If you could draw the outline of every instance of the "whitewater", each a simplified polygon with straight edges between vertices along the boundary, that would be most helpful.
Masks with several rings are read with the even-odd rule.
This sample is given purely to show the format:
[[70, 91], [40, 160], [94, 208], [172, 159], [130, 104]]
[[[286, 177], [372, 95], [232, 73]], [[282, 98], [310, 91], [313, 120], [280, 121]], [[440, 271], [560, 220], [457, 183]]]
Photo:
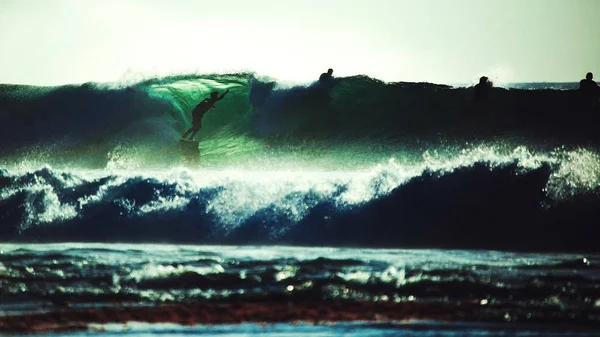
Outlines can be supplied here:
[[[496, 147], [476, 146], [453, 156], [426, 152], [420, 160], [400, 162], [395, 158], [352, 170], [327, 170], [305, 166], [306, 162], [298, 161], [286, 168], [197, 168], [176, 167], [169, 169], [55, 169], [50, 166], [5, 168], [2, 172], [2, 237], [11, 240], [119, 241], [124, 240], [141, 242], [148, 240], [196, 243], [283, 243], [392, 246], [410, 245], [414, 227], [429, 226], [432, 231], [449, 231], [443, 224], [456, 228], [477, 221], [471, 199], [488, 200], [487, 211], [500, 213], [487, 224], [489, 233], [499, 217], [507, 220], [506, 228], [524, 221], [533, 228], [552, 223], [550, 215], [575, 216], [575, 211], [563, 207], [577, 201], [585, 204], [594, 200], [600, 177], [600, 165], [596, 154], [586, 150], [562, 150], [547, 154], [535, 154], [522, 147], [503, 152]], [[436, 240], [429, 242], [417, 233], [412, 239], [428, 246], [437, 244]], [[464, 211], [461, 220], [449, 223], [447, 217]], [[464, 240], [458, 239], [444, 244], [459, 247]], [[452, 190], [455, 184], [466, 185], [461, 193]], [[538, 235], [555, 244], [550, 233]], [[401, 236], [392, 241], [388, 236], [391, 231]], [[482, 241], [462, 248], [470, 248], [488, 241], [482, 236]], [[534, 215], [550, 217], [546, 219], [530, 219]], [[411, 209], [411, 205], [419, 204], [423, 210]], [[382, 234], [373, 230], [388, 227]], [[526, 197], [527, 204], [516, 205]], [[507, 248], [519, 241], [512, 239]], [[394, 210], [387, 203], [397, 203]], [[513, 221], [507, 218], [508, 213], [515, 217]], [[520, 233], [527, 236], [527, 227]], [[564, 248], [577, 248], [562, 244]], [[426, 215], [428, 222], [421, 223]]]

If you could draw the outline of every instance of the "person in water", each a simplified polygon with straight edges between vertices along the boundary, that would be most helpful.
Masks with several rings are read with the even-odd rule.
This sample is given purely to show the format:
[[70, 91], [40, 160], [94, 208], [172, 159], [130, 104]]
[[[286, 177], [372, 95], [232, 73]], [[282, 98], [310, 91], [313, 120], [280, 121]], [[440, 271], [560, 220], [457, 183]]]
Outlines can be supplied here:
[[488, 77], [484, 76], [482, 76], [479, 81], [479, 82], [474, 88], [474, 93], [473, 97], [476, 102], [484, 102], [488, 101], [489, 97], [489, 93], [492, 86], [493, 86], [492, 82], [488, 81]]
[[332, 73], [333, 73], [333, 69], [329, 68], [331, 69], [328, 69], [327, 73], [322, 73], [319, 78], [319, 82], [320, 84], [328, 86], [329, 85], [333, 82], [333, 78]]
[[193, 140], [193, 139], [199, 131], [202, 125], [201, 121], [205, 113], [209, 110], [214, 107], [216, 102], [224, 98], [229, 91], [228, 89], [219, 97], [216, 91], [212, 92], [210, 97], [203, 100], [193, 109], [192, 114], [192, 125], [182, 136], [183, 139], [185, 139], [187, 135], [190, 135], [189, 140]]
[[600, 88], [594, 80], [593, 82], [593, 75], [590, 71], [586, 74], [586, 78], [580, 81], [580, 84], [579, 91], [587, 97], [597, 98], [600, 93]]
[[323, 100], [328, 101], [331, 99], [330, 94], [330, 90], [336, 85], [338, 81], [332, 76], [334, 70], [330, 68], [326, 73], [321, 74], [317, 83], [313, 88], [317, 90], [313, 91], [315, 95], [314, 98]]

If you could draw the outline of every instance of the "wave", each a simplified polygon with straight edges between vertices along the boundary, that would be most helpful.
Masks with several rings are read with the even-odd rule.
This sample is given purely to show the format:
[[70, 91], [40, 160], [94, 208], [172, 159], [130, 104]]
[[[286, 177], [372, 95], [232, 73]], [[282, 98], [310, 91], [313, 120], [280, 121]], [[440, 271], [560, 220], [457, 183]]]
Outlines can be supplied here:
[[258, 155], [293, 151], [297, 148], [313, 148], [317, 142], [321, 148], [344, 148], [348, 142], [355, 144], [401, 144], [455, 139], [459, 142], [511, 137], [532, 139], [531, 143], [548, 143], [559, 145], [597, 143], [597, 115], [586, 110], [578, 93], [572, 90], [530, 90], [494, 88], [490, 105], [484, 107], [475, 105], [471, 99], [472, 89], [425, 83], [387, 83], [364, 76], [341, 78], [333, 88], [323, 89], [316, 84], [292, 86], [286, 86], [267, 78], [259, 78], [250, 73], [223, 75], [184, 75], [150, 79], [126, 85], [86, 84], [47, 88], [24, 86], [2, 85], [0, 93], [0, 157], [4, 163], [25, 162], [29, 164], [44, 164], [99, 168], [110, 166], [127, 167], [175, 166], [182, 162], [176, 144], [181, 134], [190, 125], [191, 109], [212, 91], [230, 89], [231, 93], [206, 115], [199, 137], [201, 150], [209, 162], [226, 155], [228, 161], [243, 161]]
[[46, 167], [39, 169], [3, 169], [0, 173], [0, 240], [19, 241], [49, 241], [162, 242], [228, 244], [277, 244], [387, 247], [421, 247], [597, 251], [594, 232], [599, 219], [600, 161], [597, 154], [588, 150], [558, 150], [552, 153], [535, 153], [521, 147], [505, 154], [495, 149], [475, 147], [448, 157], [425, 152], [420, 162], [399, 162], [393, 159], [366, 169], [349, 171], [324, 171], [299, 168], [295, 170], [197, 170], [175, 169], [146, 171], [138, 170], [62, 170]]
[[[424, 83], [387, 83], [364, 76], [341, 78], [331, 89], [315, 84], [288, 86], [248, 73], [237, 74], [181, 75], [117, 85], [91, 83], [60, 87], [2, 86], [0, 93], [0, 241], [90, 241], [179, 242], [221, 244], [273, 244], [396, 247], [444, 247], [533, 250], [598, 250], [591, 239], [598, 219], [598, 189], [600, 177], [596, 127], [598, 115], [584, 109], [578, 93], [572, 90], [495, 88], [488, 106], [473, 105], [471, 89]], [[176, 145], [182, 132], [189, 127], [192, 108], [212, 91], [231, 90], [204, 118], [200, 138], [201, 165], [186, 168]]]

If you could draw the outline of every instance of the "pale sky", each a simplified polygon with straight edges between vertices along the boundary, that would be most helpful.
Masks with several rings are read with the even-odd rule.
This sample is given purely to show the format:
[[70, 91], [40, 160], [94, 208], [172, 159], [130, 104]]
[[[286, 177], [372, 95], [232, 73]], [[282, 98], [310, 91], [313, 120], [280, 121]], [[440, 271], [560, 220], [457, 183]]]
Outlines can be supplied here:
[[485, 73], [498, 82], [579, 81], [588, 70], [600, 74], [600, 0], [238, 0], [0, 0], [0, 83], [55, 85], [71, 83], [124, 81], [135, 77], [193, 72], [220, 72], [251, 71], [284, 81], [301, 82], [314, 80], [330, 66], [338, 76], [364, 74], [388, 81], [425, 81], [439, 83], [466, 83]]

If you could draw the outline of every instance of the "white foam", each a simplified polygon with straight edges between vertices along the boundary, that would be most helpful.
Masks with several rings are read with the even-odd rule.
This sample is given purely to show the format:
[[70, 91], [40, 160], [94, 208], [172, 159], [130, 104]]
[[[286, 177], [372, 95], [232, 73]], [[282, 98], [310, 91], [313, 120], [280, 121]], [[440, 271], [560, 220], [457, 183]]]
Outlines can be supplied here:
[[[103, 179], [107, 180], [95, 192], [84, 195], [73, 201], [61, 200], [54, 188], [42, 175], [35, 175], [27, 184], [10, 186], [0, 191], [0, 199], [6, 200], [21, 192], [27, 193], [25, 208], [26, 216], [22, 227], [46, 223], [58, 222], [75, 218], [83, 207], [92, 203], [115, 202], [129, 216], [141, 216], [173, 210], [183, 210], [196, 196], [206, 203], [206, 211], [217, 218], [225, 230], [232, 230], [259, 212], [265, 212], [264, 216], [271, 214], [280, 222], [284, 220], [292, 224], [304, 218], [308, 212], [321, 202], [329, 202], [340, 208], [357, 206], [388, 194], [396, 188], [428, 171], [444, 175], [462, 167], [470, 167], [476, 163], [488, 163], [490, 170], [509, 164], [516, 163], [518, 169], [525, 171], [538, 168], [545, 164], [551, 165], [553, 173], [546, 187], [547, 195], [559, 201], [578, 194], [593, 192], [600, 184], [600, 158], [596, 152], [582, 148], [573, 150], [559, 149], [546, 153], [538, 153], [524, 146], [512, 148], [502, 144], [471, 146], [467, 144], [464, 148], [455, 150], [432, 150], [424, 152], [420, 160], [407, 161], [402, 158], [391, 158], [385, 162], [373, 165], [369, 168], [352, 171], [327, 171], [304, 168], [289, 170], [206, 169], [190, 170], [180, 168], [155, 170], [114, 169], [106, 170], [71, 170], [65, 172], [46, 167], [61, 189], [78, 189], [81, 185]], [[169, 194], [163, 194], [158, 187], [148, 202], [141, 203], [133, 199], [108, 200], [115, 189], [127, 183], [134, 184], [147, 178], [152, 183], [167, 185]], [[21, 177], [33, 170], [20, 167], [7, 170], [8, 174]]]

